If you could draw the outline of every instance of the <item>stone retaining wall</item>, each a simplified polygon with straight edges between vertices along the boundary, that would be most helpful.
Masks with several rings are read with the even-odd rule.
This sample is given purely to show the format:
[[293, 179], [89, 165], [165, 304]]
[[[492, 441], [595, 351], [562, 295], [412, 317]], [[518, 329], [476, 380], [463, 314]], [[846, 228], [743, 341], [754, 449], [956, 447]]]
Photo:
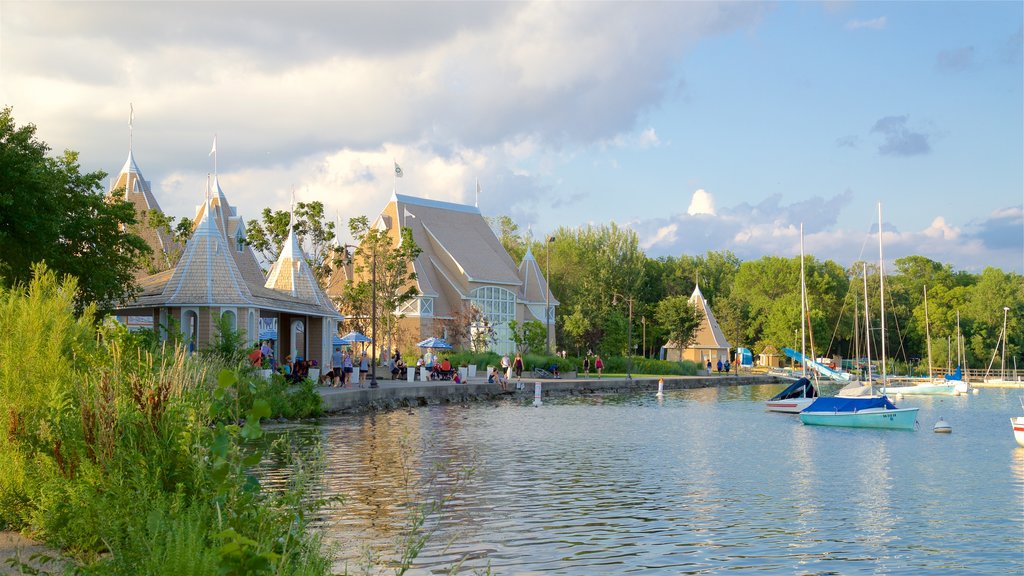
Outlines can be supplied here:
[[[481, 382], [471, 382], [467, 384], [439, 383], [407, 383], [400, 381], [381, 380], [381, 387], [374, 389], [321, 389], [325, 412], [346, 414], [373, 411], [384, 411], [405, 407], [485, 401], [493, 401], [505, 398], [533, 398], [535, 379], [523, 379], [524, 390], [503, 392], [498, 385]], [[541, 380], [544, 398], [609, 392], [618, 393], [645, 391], [657, 391], [657, 378], [639, 378], [629, 381], [623, 378], [604, 378], [588, 380]], [[783, 382], [777, 376], [750, 375], [739, 376], [665, 377], [664, 390], [769, 384]]]

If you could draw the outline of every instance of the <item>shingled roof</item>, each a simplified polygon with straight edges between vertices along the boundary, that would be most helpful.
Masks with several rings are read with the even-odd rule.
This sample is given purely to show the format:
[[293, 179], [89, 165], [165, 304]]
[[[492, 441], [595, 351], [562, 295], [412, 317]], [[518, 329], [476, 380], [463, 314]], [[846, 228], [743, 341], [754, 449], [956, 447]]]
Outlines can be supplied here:
[[529, 245], [518, 270], [518, 274], [522, 282], [522, 286], [517, 296], [518, 300], [524, 303], [537, 320], [542, 322], [546, 321], [544, 312], [546, 305], [556, 306], [560, 303], [549, 291], [546, 279]]
[[[689, 299], [689, 303], [695, 307], [702, 317], [693, 342], [685, 348], [696, 349], [727, 349], [731, 348], [710, 307], [699, 289], [699, 285], [695, 285], [694, 291]], [[671, 341], [665, 344], [664, 348], [679, 348], [678, 343]]]
[[[133, 153], [130, 149], [127, 159], [117, 176], [110, 184], [108, 194], [118, 189], [124, 189], [126, 200], [135, 206], [139, 224], [133, 230], [144, 239], [152, 251], [151, 255], [153, 266], [158, 269], [170, 266], [169, 254], [180, 248], [167, 231], [148, 225], [147, 216], [151, 209], [163, 213], [152, 191], [150, 182], [145, 179], [134, 158]], [[146, 275], [148, 271], [140, 269], [137, 275], [140, 278]]]

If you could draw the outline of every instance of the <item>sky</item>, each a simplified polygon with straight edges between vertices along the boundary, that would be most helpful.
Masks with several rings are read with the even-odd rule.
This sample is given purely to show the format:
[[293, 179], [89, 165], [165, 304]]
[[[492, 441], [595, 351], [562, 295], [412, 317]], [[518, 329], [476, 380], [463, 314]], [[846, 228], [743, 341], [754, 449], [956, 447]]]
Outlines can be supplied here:
[[730, 250], [743, 260], [799, 254], [801, 223], [806, 253], [845, 265], [878, 259], [878, 207], [881, 203], [885, 260], [918, 254], [967, 272], [991, 266], [1024, 274], [1024, 2], [735, 2], [53, 2], [0, 2], [0, 106], [11, 106], [17, 124], [32, 123], [54, 151], [77, 150], [83, 169], [117, 174], [128, 155], [130, 135], [135, 159], [166, 214], [193, 217], [215, 163], [209, 152], [216, 136], [218, 178], [229, 201], [251, 222], [266, 207], [287, 210], [293, 193], [298, 202], [322, 201], [331, 217], [376, 216], [394, 192], [473, 205], [486, 216], [508, 215], [538, 239], [560, 228], [617, 223], [635, 230], [648, 257], [675, 256]]

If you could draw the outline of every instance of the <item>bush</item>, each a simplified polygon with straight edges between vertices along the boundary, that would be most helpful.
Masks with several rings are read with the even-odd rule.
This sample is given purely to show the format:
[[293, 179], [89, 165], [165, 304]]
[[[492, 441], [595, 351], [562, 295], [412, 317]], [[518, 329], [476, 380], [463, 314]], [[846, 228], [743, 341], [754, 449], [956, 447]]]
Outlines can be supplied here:
[[[78, 568], [84, 574], [186, 573], [199, 574], [327, 574], [330, 564], [307, 529], [306, 513], [318, 504], [304, 495], [309, 475], [297, 473], [295, 484], [282, 492], [264, 493], [251, 470], [262, 458], [256, 442], [262, 434], [259, 421], [272, 413], [268, 402], [258, 397], [261, 390], [209, 357], [188, 359], [181, 348], [154, 351], [147, 337], [138, 338], [117, 325], [97, 327], [73, 312], [74, 280], [57, 281], [53, 274], [38, 266], [31, 284], [0, 291], [0, 479], [0, 522], [6, 529], [25, 530], [50, 545], [60, 547], [85, 565]], [[312, 411], [308, 389], [301, 387], [283, 393], [283, 410]]]

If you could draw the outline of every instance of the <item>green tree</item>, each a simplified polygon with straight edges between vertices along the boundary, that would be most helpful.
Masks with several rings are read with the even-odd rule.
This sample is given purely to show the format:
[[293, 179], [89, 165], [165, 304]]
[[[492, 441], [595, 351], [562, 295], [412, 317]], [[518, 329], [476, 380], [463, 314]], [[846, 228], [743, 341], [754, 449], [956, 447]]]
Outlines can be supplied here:
[[143, 239], [131, 231], [137, 217], [133, 205], [117, 197], [108, 200], [102, 192], [103, 172], [81, 173], [76, 151], [66, 151], [59, 157], [48, 157], [49, 146], [36, 138], [36, 127], [31, 123], [17, 128], [10, 107], [0, 111], [0, 282], [8, 286], [30, 280], [33, 263], [43, 261], [56, 273], [71, 275], [79, 279], [75, 306], [81, 311], [87, 303], [111, 304], [131, 298], [139, 290], [133, 276], [137, 266], [151, 251]]
[[582, 312], [581, 308], [577, 305], [571, 314], [562, 316], [562, 333], [568, 340], [575, 352], [577, 356], [581, 356], [581, 350], [585, 343], [585, 336], [591, 329], [591, 324], [586, 315]]
[[513, 221], [507, 214], [495, 217], [487, 217], [486, 220], [492, 229], [502, 245], [513, 261], [518, 264], [522, 259], [526, 251], [526, 241], [520, 232], [518, 224]]
[[536, 320], [531, 320], [520, 323], [514, 320], [509, 322], [509, 328], [511, 336], [521, 354], [528, 354], [532, 352], [537, 352], [544, 349], [547, 334], [546, 333], [544, 324]]
[[398, 311], [419, 294], [415, 284], [416, 275], [411, 264], [423, 250], [416, 245], [410, 228], [400, 228], [397, 243], [393, 240], [388, 230], [371, 227], [367, 218], [362, 216], [349, 219], [350, 234], [359, 243], [352, 255], [353, 277], [347, 282], [341, 302], [343, 313], [356, 321], [363, 323], [364, 330], [369, 323], [374, 294], [373, 286], [376, 286], [376, 316], [378, 320], [378, 332], [391, 344], [395, 334], [398, 320], [405, 316]]
[[655, 320], [667, 333], [670, 340], [683, 348], [689, 346], [695, 338], [702, 319], [701, 314], [689, 301], [688, 297], [680, 296], [670, 296], [658, 303], [655, 312]]
[[[342, 264], [340, 253], [335, 250], [335, 224], [325, 218], [323, 204], [318, 201], [305, 203], [299, 202], [294, 207], [294, 230], [299, 243], [315, 276], [322, 286], [326, 285], [334, 269]], [[248, 226], [246, 232], [246, 241], [253, 249], [266, 269], [278, 258], [288, 234], [288, 226], [292, 216], [291, 212], [282, 210], [274, 211], [269, 208], [264, 208], [261, 215], [261, 220], [252, 222]]]

